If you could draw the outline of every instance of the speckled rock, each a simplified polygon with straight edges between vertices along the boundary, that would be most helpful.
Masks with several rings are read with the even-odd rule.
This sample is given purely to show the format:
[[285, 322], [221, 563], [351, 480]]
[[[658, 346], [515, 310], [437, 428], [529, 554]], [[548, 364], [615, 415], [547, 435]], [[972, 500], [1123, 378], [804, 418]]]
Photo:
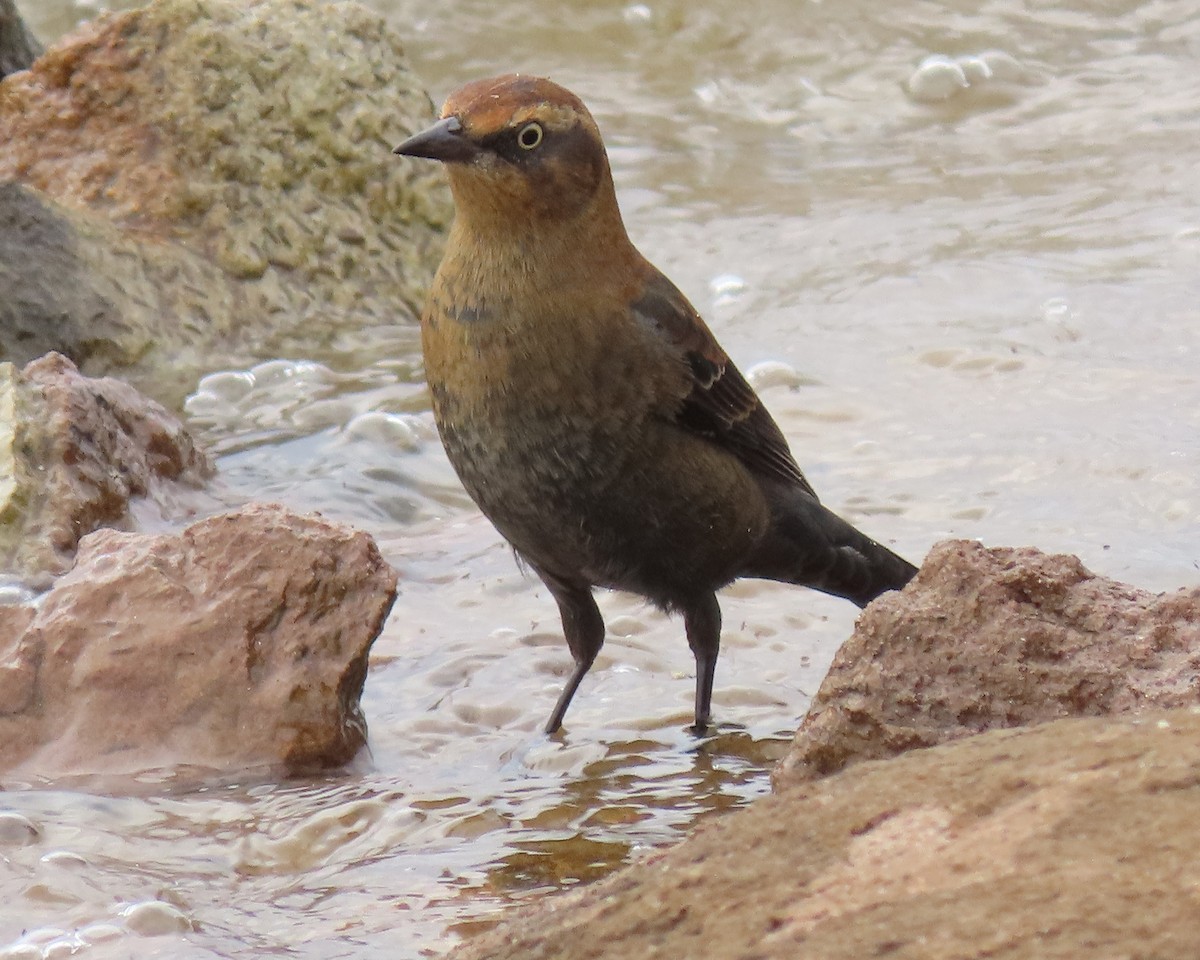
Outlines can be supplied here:
[[66, 353], [88, 374], [118, 370], [159, 400], [179, 401], [201, 371], [282, 355], [307, 355], [342, 336], [413, 320], [435, 266], [452, 209], [439, 171], [396, 161], [389, 148], [433, 116], [432, 104], [409, 70], [400, 41], [380, 15], [357, 3], [307, 0], [157, 0], [143, 9], [101, 17], [51, 48], [31, 69], [0, 82], [1, 179], [15, 182], [0, 191], [0, 282], [10, 294], [0, 301], [0, 356], [20, 363], [53, 349]]
[[270, 505], [252, 505], [238, 512], [206, 519], [175, 535], [148, 535], [102, 530], [83, 539], [76, 564], [35, 607], [0, 607], [0, 766], [8, 783], [83, 774], [116, 775], [187, 765], [221, 772], [262, 766], [289, 772], [343, 764], [365, 743], [366, 727], [359, 706], [369, 650], [394, 600], [397, 578], [367, 534]]
[[947, 541], [934, 546], [915, 580], [901, 593], [886, 594], [870, 606], [860, 619], [854, 634], [840, 649], [797, 734], [793, 749], [775, 772], [776, 784], [826, 775], [858, 760], [885, 757], [995, 728], [1028, 725], [1061, 717], [1133, 713], [1147, 708], [1200, 705], [1200, 586], [1159, 596], [1092, 574], [1073, 556], [1047, 555], [1033, 548], [988, 548], [970, 541]]
[[81, 375], [66, 357], [52, 353], [17, 372], [12, 364], [0, 362], [0, 572], [14, 574], [35, 585], [46, 586], [52, 576], [70, 568], [80, 537], [103, 526], [133, 526], [135, 510], [146, 520], [181, 519], [197, 509], [213, 509], [215, 502], [202, 491], [213, 470], [212, 462], [173, 415], [126, 384], [110, 378], [90, 379]]
[[42, 51], [41, 46], [23, 22], [13, 0], [0, 0], [0, 80], [8, 74], [26, 69]]
[[450, 955], [455, 960], [639, 960], [703, 956], [704, 960], [985, 960], [1083, 960], [1095, 957], [1179, 958], [1200, 956], [1200, 924], [1196, 923], [1197, 847], [1200, 843], [1200, 716], [1190, 709], [1142, 717], [1069, 719], [1028, 729], [996, 731], [885, 761], [865, 762], [830, 778], [793, 787], [701, 828], [687, 841], [576, 892], [542, 898]]

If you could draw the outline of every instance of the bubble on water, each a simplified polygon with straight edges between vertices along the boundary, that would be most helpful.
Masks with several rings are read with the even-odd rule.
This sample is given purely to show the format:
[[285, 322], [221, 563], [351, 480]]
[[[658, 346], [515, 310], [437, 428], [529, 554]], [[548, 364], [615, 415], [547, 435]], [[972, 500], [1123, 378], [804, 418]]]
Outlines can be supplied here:
[[270, 431], [284, 436], [306, 434], [345, 423], [357, 410], [352, 401], [330, 397], [338, 387], [340, 375], [317, 362], [279, 359], [263, 362], [249, 369], [216, 372], [201, 379], [195, 392], [184, 401], [184, 408], [193, 429], [212, 431], [226, 439], [241, 432]]
[[627, 23], [634, 24], [638, 24], [650, 22], [653, 18], [653, 11], [648, 5], [637, 3], [626, 6], [622, 13], [623, 18]]
[[409, 451], [418, 450], [431, 432], [417, 415], [369, 411], [352, 418], [346, 425], [345, 436], [352, 440], [361, 440], [398, 450]]
[[746, 288], [744, 278], [732, 273], [724, 273], [712, 278], [709, 285], [714, 297], [714, 303], [719, 306], [736, 301]]
[[220, 371], [203, 377], [198, 384], [196, 394], [232, 402], [236, 402], [251, 392], [256, 384], [254, 375], [248, 371]]
[[250, 372], [257, 387], [286, 382], [322, 383], [332, 379], [332, 372], [322, 365], [312, 361], [296, 361], [280, 359], [263, 362], [253, 367]]
[[1027, 71], [1014, 57], [1002, 51], [990, 50], [982, 53], [952, 57], [942, 54], [931, 54], [921, 61], [907, 80], [905, 87], [912, 100], [922, 103], [935, 103], [944, 102], [967, 91], [1002, 81], [1020, 81], [1026, 79]]
[[77, 954], [83, 949], [84, 944], [74, 936], [70, 936], [52, 941], [43, 947], [41, 955], [44, 960], [64, 960]]
[[209, 394], [197, 393], [188, 397], [184, 402], [184, 411], [188, 417], [195, 421], [205, 422], [216, 420], [229, 411], [232, 407], [226, 402]]
[[63, 850], [54, 850], [48, 852], [41, 857], [41, 862], [46, 865], [73, 870], [86, 869], [90, 865], [86, 859], [73, 851]]
[[907, 89], [911, 97], [919, 102], [926, 103], [943, 101], [948, 99], [969, 86], [963, 67], [955, 59], [939, 54], [927, 56], [919, 65], [907, 81]]
[[14, 811], [0, 812], [0, 846], [13, 847], [30, 845], [40, 840], [41, 834], [36, 824], [24, 815]]
[[1057, 340], [1076, 341], [1081, 335], [1075, 322], [1076, 314], [1069, 300], [1061, 297], [1054, 297], [1048, 299], [1041, 304], [1040, 310], [1041, 318], [1049, 327]]
[[1002, 50], [991, 50], [969, 59], [982, 61], [986, 65], [989, 79], [1004, 81], [1027, 81], [1037, 76], [1013, 56]]
[[782, 361], [774, 360], [759, 362], [748, 369], [746, 375], [748, 382], [757, 390], [762, 390], [773, 387], [797, 388], [807, 382], [803, 376], [792, 366]]
[[708, 107], [716, 103], [720, 97], [720, 88], [716, 81], [710, 81], [695, 88], [693, 92], [700, 101]]
[[1042, 318], [1049, 322], [1060, 323], [1070, 318], [1073, 314], [1068, 300], [1060, 297], [1046, 299], [1041, 306]]
[[967, 56], [959, 59], [958, 63], [961, 68], [964, 79], [967, 85], [976, 84], [991, 78], [993, 73], [989, 63], [980, 56]]
[[134, 903], [124, 908], [120, 914], [125, 926], [128, 930], [141, 936], [150, 937], [186, 932], [193, 929], [192, 921], [178, 908], [171, 904], [156, 900]]

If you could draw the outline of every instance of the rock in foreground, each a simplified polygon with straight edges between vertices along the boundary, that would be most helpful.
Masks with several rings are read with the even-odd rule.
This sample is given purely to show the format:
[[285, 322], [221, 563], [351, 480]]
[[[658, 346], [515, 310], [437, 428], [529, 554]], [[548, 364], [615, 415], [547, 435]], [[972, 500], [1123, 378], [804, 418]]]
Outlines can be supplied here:
[[126, 384], [110, 378], [90, 379], [81, 375], [67, 358], [52, 353], [27, 365], [19, 374], [11, 364], [0, 362], [0, 572], [13, 573], [37, 585], [46, 586], [51, 576], [69, 569], [80, 537], [104, 526], [132, 526], [135, 500], [154, 507], [161, 517], [174, 520], [194, 506], [211, 505], [200, 491], [214, 466], [176, 417]]
[[104, 530], [83, 539], [76, 564], [36, 606], [0, 608], [0, 769], [10, 781], [88, 774], [120, 775], [154, 768], [194, 765], [220, 771], [265, 766], [289, 772], [345, 764], [365, 742], [366, 728], [359, 706], [370, 647], [395, 600], [396, 578], [368, 535], [275, 506], [253, 505], [238, 512], [206, 519], [175, 535], [152, 536]]
[[1189, 709], [1130, 719], [1068, 719], [1026, 730], [998, 731], [882, 762], [863, 763], [827, 779], [794, 787], [704, 828], [688, 841], [580, 891], [543, 900], [453, 953], [454, 960], [645, 960], [650, 957], [703, 957], [707, 960], [861, 960], [867, 956], [911, 960], [1200, 956], [1200, 924], [1196, 923], [1196, 849], [1200, 842], [1200, 716]]
[[995, 728], [1029, 725], [1062, 717], [1124, 714], [1144, 709], [1200, 705], [1200, 587], [1159, 596], [1092, 574], [1073, 556], [1047, 555], [1033, 548], [988, 548], [970, 541], [948, 541], [934, 546], [916, 579], [902, 593], [886, 595], [867, 608], [850, 640], [841, 647], [800, 729], [792, 751], [775, 773], [776, 784], [830, 774], [857, 760], [887, 757]]

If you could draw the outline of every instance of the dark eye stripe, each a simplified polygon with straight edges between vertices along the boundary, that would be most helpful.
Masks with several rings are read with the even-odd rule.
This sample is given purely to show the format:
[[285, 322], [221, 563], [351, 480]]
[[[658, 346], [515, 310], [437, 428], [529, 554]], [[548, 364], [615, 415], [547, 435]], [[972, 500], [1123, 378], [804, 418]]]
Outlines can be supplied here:
[[[533, 124], [525, 123], [517, 130], [506, 128], [480, 139], [479, 144], [507, 161], [514, 163], [526, 162], [534, 153], [533, 148], [523, 148], [519, 142], [520, 135]], [[542, 144], [548, 139], [544, 129], [539, 123], [538, 128], [542, 130], [542, 137], [538, 145]]]

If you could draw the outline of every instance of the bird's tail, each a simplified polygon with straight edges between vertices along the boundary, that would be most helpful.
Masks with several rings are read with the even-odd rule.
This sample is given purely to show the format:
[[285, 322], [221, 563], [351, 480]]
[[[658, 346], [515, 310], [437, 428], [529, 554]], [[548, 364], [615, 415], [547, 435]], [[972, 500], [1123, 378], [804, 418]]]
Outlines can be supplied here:
[[790, 495], [774, 504], [774, 521], [771, 531], [754, 558], [752, 575], [802, 585], [848, 599], [862, 608], [885, 591], [902, 589], [917, 573], [917, 568], [887, 548], [864, 534], [805, 493], [792, 490]]

